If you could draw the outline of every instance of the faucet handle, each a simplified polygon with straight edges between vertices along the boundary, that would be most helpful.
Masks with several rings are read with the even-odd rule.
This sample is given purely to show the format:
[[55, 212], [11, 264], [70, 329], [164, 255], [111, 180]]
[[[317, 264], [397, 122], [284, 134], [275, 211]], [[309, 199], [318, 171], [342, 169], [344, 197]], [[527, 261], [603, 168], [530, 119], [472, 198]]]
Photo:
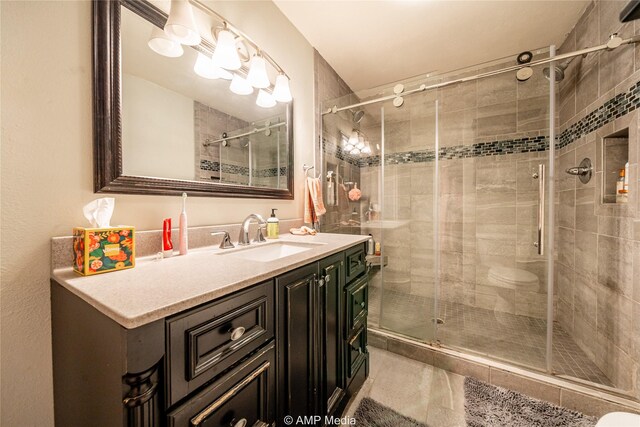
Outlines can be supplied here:
[[232, 248], [236, 247], [232, 244], [229, 233], [226, 231], [222, 231], [218, 232], [210, 232], [211, 236], [220, 235], [224, 235], [224, 236], [220, 244], [219, 248], [224, 249]]
[[253, 241], [257, 243], [266, 242], [266, 240], [262, 232], [262, 230], [266, 228], [266, 227], [262, 225], [258, 225], [256, 236], [255, 240]]

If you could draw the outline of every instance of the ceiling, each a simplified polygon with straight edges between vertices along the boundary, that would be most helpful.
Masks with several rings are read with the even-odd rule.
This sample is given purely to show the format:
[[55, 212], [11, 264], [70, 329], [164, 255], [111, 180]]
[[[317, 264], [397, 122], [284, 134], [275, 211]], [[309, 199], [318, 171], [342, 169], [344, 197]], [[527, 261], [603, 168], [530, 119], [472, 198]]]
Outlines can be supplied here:
[[534, 0], [472, 1], [435, 0], [337, 1], [273, 0], [279, 8], [354, 91], [370, 88], [431, 72], [446, 72], [552, 44], [559, 46], [575, 24], [589, 0], [553, 1]]

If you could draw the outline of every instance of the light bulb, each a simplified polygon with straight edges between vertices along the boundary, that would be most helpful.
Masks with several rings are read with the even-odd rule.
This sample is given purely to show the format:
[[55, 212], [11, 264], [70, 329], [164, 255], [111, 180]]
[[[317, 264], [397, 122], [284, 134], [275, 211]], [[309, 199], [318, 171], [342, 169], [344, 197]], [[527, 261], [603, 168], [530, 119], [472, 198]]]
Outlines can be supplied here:
[[361, 150], [364, 148], [365, 144], [364, 137], [361, 135], [359, 135], [358, 138], [358, 142], [356, 145], [357, 148]]
[[354, 150], [354, 146], [348, 143], [347, 143], [344, 148], [347, 152], [350, 152], [353, 148]]
[[212, 59], [212, 65], [216, 67], [218, 71], [220, 79], [221, 78], [227, 80], [232, 80], [234, 74], [224, 69], [216, 66]]
[[355, 146], [357, 145], [359, 141], [358, 134], [357, 130], [353, 130], [350, 136], [348, 141], [351, 145]]
[[371, 153], [371, 149], [369, 145], [367, 145], [360, 151], [365, 154], [369, 154]]
[[210, 58], [203, 54], [199, 52], [194, 67], [194, 72], [198, 75], [204, 78], [211, 79], [216, 79], [220, 77], [220, 68], [215, 65]]
[[235, 37], [233, 33], [227, 30], [221, 30], [217, 36], [216, 44], [213, 56], [213, 60], [216, 65], [227, 70], [236, 70], [241, 67], [241, 63], [236, 46]]
[[256, 104], [261, 107], [266, 108], [270, 108], [276, 105], [276, 101], [273, 96], [264, 90], [260, 89], [257, 97]]
[[356, 148], [354, 148], [351, 152], [351, 154], [357, 155], [360, 154], [360, 149]]
[[234, 74], [230, 86], [230, 90], [234, 93], [241, 95], [248, 95], [253, 93], [253, 87], [248, 83], [246, 79], [243, 78], [237, 74]]
[[201, 38], [194, 17], [192, 7], [187, 0], [171, 0], [169, 17], [164, 27], [165, 32], [171, 37], [182, 44], [193, 46], [200, 44]]
[[292, 100], [292, 96], [290, 90], [289, 84], [289, 80], [287, 76], [283, 74], [279, 74], [276, 78], [273, 94], [274, 98], [279, 102], [289, 102]]
[[260, 56], [254, 55], [251, 60], [250, 67], [247, 78], [248, 82], [255, 88], [266, 88], [270, 86], [270, 82], [267, 74], [266, 67], [266, 63], [265, 59]]
[[154, 26], [147, 45], [155, 52], [163, 56], [170, 57], [180, 57], [184, 52], [181, 44], [170, 37], [161, 29]]

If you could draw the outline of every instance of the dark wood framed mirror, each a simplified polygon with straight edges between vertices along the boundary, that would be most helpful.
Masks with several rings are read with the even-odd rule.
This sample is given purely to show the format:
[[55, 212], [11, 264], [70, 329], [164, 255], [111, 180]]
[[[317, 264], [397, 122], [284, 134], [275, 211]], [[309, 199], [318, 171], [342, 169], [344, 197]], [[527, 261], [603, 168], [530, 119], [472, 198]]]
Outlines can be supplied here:
[[[196, 75], [191, 68], [200, 52], [211, 51], [213, 44], [204, 38], [199, 46], [185, 46], [181, 64], [177, 59], [157, 55], [146, 47], [146, 38], [154, 27], [163, 28], [168, 17], [167, 13], [146, 0], [94, 0], [93, 5], [93, 111], [94, 189], [96, 193], [113, 193], [163, 195], [179, 195], [185, 192], [191, 196], [290, 199], [294, 198], [292, 102], [264, 109], [229, 91], [227, 82], [220, 79], [215, 84]], [[164, 106], [170, 115], [168, 120], [158, 108]], [[221, 122], [221, 117], [225, 117], [225, 126], [209, 124]], [[174, 117], [184, 118], [181, 122], [173, 121]], [[150, 95], [141, 98], [140, 93]]]

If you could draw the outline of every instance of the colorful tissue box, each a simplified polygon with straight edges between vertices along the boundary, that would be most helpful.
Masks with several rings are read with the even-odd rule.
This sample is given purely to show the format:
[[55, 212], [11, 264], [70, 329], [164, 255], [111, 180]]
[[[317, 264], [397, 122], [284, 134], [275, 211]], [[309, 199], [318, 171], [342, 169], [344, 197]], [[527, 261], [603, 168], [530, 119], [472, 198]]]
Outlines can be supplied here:
[[101, 228], [88, 228], [78, 227], [73, 229], [74, 270], [83, 275], [92, 275], [135, 267], [135, 227], [125, 227]]

